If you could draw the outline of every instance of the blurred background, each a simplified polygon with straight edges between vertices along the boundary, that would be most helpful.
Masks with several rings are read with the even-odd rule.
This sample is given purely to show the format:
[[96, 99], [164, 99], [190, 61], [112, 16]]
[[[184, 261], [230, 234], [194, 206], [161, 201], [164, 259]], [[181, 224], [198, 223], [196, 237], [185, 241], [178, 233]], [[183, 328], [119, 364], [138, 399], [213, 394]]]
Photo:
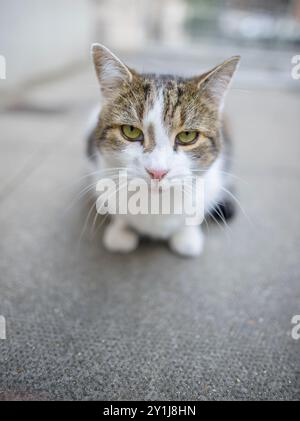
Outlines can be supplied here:
[[[97, 41], [107, 45], [116, 51], [132, 57], [139, 57], [140, 65], [157, 68], [156, 60], [163, 60], [164, 70], [169, 71], [175, 63], [180, 72], [199, 71], [206, 66], [207, 62], [214, 62], [237, 51], [243, 54], [243, 66], [247, 83], [255, 83], [288, 85], [291, 53], [300, 45], [300, 0], [151, 0], [129, 0], [125, 3], [121, 0], [62, 0], [44, 1], [28, 0], [21, 2], [14, 0], [7, 2], [1, 0], [1, 53], [7, 60], [7, 78], [0, 86], [2, 100], [5, 92], [17, 91], [30, 83], [37, 83], [47, 78], [78, 71], [89, 61], [89, 43]], [[192, 67], [195, 60], [198, 68]]]
[[[300, 0], [0, 0], [0, 314], [6, 317], [7, 339], [0, 342], [0, 399], [300, 399], [300, 345], [290, 337], [291, 317], [299, 313], [300, 243], [299, 183], [300, 125], [300, 70], [296, 68], [300, 54]], [[94, 224], [90, 204], [85, 204], [84, 176], [86, 168], [84, 135], [91, 108], [99, 101], [99, 90], [90, 57], [91, 42], [102, 42], [136, 70], [193, 75], [205, 71], [233, 55], [240, 54], [242, 61], [226, 103], [226, 110], [230, 117], [235, 152], [231, 172], [236, 185], [238, 215], [228, 227], [208, 223], [205, 254], [196, 260], [184, 260], [172, 255], [163, 244], [142, 243], [136, 252], [126, 257], [107, 253], [101, 246], [101, 225]]]

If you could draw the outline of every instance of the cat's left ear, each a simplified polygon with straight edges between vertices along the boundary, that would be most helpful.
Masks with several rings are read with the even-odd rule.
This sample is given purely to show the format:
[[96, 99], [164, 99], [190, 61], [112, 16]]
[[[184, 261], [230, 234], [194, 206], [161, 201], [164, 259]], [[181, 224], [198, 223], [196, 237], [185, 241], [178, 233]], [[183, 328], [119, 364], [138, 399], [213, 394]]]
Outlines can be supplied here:
[[206, 94], [208, 98], [212, 100], [215, 106], [222, 112], [225, 98], [230, 86], [233, 77], [238, 67], [240, 60], [240, 56], [234, 56], [214, 68], [210, 71], [201, 76], [196, 80], [198, 88], [202, 92]]
[[132, 81], [133, 75], [129, 68], [117, 57], [107, 48], [100, 44], [92, 44], [91, 51], [92, 55], [97, 76], [100, 83], [101, 90], [105, 98], [106, 97], [111, 97], [115, 93], [122, 83], [129, 83]]

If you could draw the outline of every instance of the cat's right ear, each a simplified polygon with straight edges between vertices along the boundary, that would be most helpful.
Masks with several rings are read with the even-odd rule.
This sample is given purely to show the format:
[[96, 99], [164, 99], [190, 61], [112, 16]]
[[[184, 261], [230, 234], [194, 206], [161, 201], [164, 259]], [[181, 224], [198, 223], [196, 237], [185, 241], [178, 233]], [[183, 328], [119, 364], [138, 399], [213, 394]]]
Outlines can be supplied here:
[[94, 43], [96, 44], [92, 44], [91, 51], [96, 72], [100, 85], [104, 97], [108, 98], [114, 95], [114, 94], [121, 85], [123, 83], [131, 83], [133, 76], [131, 72], [128, 67], [107, 48], [100, 44]]

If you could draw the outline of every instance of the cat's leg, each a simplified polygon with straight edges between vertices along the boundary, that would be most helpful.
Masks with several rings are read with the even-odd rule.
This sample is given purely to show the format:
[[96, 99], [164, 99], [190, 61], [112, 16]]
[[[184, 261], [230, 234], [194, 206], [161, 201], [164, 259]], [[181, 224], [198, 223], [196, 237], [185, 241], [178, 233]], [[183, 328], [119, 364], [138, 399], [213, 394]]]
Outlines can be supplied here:
[[175, 252], [181, 255], [185, 256], [189, 256], [191, 257], [201, 255], [203, 248], [204, 238], [200, 226], [183, 226], [180, 230], [176, 231], [171, 237], [169, 241], [170, 248]]
[[131, 230], [121, 218], [115, 216], [105, 230], [103, 240], [104, 245], [109, 251], [125, 253], [131, 252], [137, 248], [139, 239], [137, 234]]

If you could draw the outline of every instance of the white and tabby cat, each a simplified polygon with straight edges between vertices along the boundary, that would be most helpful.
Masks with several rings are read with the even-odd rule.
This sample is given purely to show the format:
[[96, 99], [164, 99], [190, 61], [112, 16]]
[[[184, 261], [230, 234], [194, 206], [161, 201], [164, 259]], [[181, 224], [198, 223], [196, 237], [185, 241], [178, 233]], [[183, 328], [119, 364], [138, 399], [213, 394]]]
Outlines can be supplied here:
[[[224, 98], [239, 62], [239, 57], [233, 57], [206, 73], [196, 77], [184, 78], [172, 75], [140, 74], [123, 63], [103, 45], [93, 44], [92, 49], [93, 59], [103, 98], [101, 110], [97, 114], [88, 138], [88, 152], [89, 158], [95, 169], [107, 176], [114, 174], [114, 169], [123, 168], [148, 182], [155, 179], [158, 184], [170, 179], [197, 176], [203, 179], [205, 187], [204, 207], [206, 213], [213, 213], [216, 217], [227, 218], [231, 216], [233, 210], [232, 203], [224, 196], [230, 184], [226, 175], [228, 166], [229, 142], [222, 123], [222, 111]], [[172, 250], [182, 255], [189, 256], [201, 255], [203, 247], [203, 235], [200, 226], [187, 226], [183, 215], [114, 215], [104, 233], [104, 244], [110, 251], [131, 252], [138, 246], [139, 234], [167, 240]]]

